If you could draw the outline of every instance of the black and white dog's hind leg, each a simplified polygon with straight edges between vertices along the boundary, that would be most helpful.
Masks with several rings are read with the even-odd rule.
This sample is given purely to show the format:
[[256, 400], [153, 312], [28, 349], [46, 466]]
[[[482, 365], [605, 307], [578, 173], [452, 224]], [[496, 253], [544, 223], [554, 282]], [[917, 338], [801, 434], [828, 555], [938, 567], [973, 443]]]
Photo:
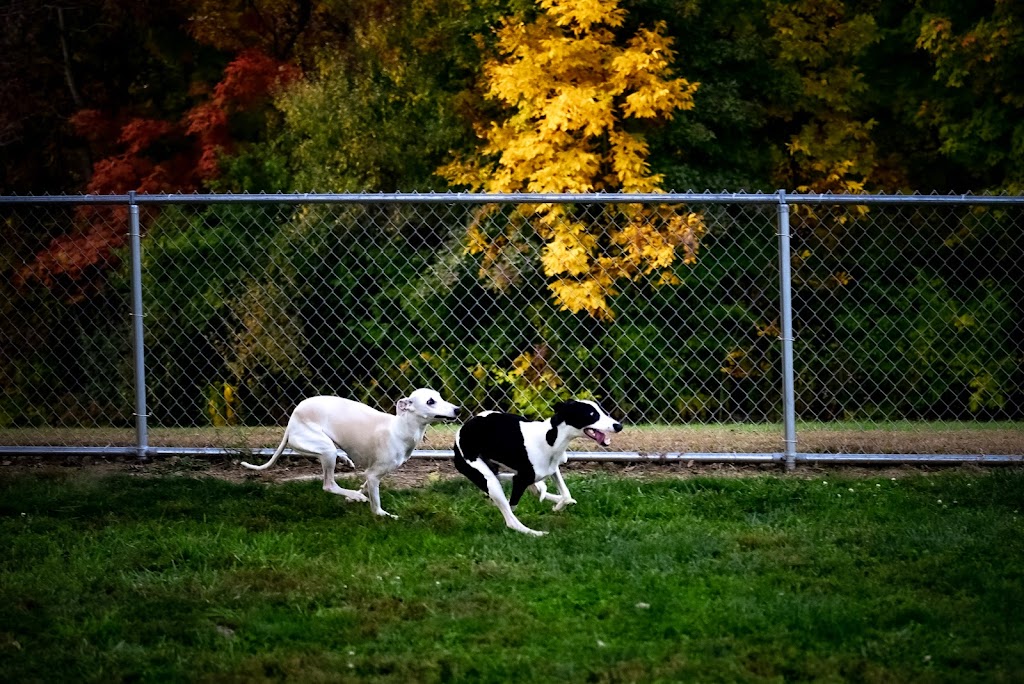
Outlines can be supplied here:
[[513, 509], [527, 488], [532, 485], [532, 474], [518, 473], [512, 476], [512, 489], [510, 499], [506, 499], [498, 475], [492, 467], [479, 456], [464, 457], [457, 438], [454, 448], [454, 464], [456, 469], [487, 494], [501, 512], [507, 527], [519, 532], [536, 536], [542, 536], [548, 533], [526, 527], [514, 514]]

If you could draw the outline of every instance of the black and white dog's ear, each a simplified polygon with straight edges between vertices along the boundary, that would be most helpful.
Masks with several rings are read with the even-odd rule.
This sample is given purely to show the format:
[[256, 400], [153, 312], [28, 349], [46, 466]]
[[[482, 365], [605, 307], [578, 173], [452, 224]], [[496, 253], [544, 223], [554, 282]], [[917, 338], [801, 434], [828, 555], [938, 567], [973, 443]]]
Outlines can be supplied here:
[[545, 433], [546, 440], [549, 446], [554, 446], [557, 436], [557, 427], [565, 421], [565, 411], [572, 403], [563, 401], [555, 405], [554, 410], [554, 414], [551, 419], [552, 428]]
[[413, 410], [413, 400], [408, 397], [399, 400], [396, 405], [396, 415], [401, 415], [410, 411]]

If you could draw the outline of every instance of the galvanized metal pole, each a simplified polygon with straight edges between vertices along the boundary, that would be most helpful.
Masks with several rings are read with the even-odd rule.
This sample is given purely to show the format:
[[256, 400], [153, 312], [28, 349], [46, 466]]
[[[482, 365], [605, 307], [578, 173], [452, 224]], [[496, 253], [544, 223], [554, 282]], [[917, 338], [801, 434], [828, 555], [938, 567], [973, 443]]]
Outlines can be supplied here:
[[785, 465], [788, 471], [795, 469], [796, 461], [795, 397], [794, 384], [795, 377], [793, 355], [792, 288], [789, 207], [786, 198], [785, 190], [779, 189], [778, 194], [779, 201], [777, 215], [779, 246], [779, 252], [782, 358], [784, 446]]
[[131, 311], [133, 336], [136, 434], [136, 453], [139, 460], [144, 462], [148, 460], [148, 418], [146, 402], [142, 285], [141, 254], [141, 242], [139, 212], [134, 190], [129, 195], [131, 280], [132, 298]]

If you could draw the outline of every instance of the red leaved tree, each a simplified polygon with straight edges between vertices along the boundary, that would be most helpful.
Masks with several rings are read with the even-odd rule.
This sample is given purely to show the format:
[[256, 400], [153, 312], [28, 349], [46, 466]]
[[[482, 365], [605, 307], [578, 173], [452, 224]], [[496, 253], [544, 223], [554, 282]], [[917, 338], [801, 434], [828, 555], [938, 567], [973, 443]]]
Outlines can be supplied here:
[[[299, 69], [254, 50], [245, 50], [226, 66], [222, 80], [213, 88], [210, 98], [190, 108], [178, 122], [138, 117], [120, 117], [87, 108], [71, 117], [70, 124], [101, 156], [85, 189], [90, 194], [197, 192], [219, 174], [219, 158], [234, 148], [228, 127], [232, 116], [263, 104], [274, 90], [300, 77]], [[127, 210], [124, 206], [84, 205], [77, 210], [70, 231], [55, 238], [15, 275], [15, 283], [24, 288], [36, 284], [59, 292], [68, 302], [88, 298], [102, 286], [106, 273], [120, 265], [119, 249], [127, 242]]]

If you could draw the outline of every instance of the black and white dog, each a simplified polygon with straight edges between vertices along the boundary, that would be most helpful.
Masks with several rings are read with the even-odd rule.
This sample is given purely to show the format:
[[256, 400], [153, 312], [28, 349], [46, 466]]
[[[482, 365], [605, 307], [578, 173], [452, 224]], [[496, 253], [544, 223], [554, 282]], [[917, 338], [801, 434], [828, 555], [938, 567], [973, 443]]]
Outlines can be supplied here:
[[[547, 533], [529, 529], [515, 517], [513, 511], [526, 489], [532, 487], [542, 501], [552, 499], [556, 511], [576, 501], [572, 499], [559, 470], [560, 465], [567, 461], [566, 450], [573, 438], [586, 435], [602, 446], [610, 446], [609, 432], [621, 432], [622, 426], [592, 401], [571, 400], [557, 404], [552, 418], [542, 421], [530, 421], [513, 414], [487, 411], [473, 417], [460, 427], [455, 437], [454, 462], [456, 468], [487, 494], [502, 513], [508, 527], [519, 532], [540, 536]], [[497, 463], [513, 472], [510, 498], [506, 500], [498, 477]], [[543, 480], [552, 476], [558, 489], [558, 495], [549, 494]]]

